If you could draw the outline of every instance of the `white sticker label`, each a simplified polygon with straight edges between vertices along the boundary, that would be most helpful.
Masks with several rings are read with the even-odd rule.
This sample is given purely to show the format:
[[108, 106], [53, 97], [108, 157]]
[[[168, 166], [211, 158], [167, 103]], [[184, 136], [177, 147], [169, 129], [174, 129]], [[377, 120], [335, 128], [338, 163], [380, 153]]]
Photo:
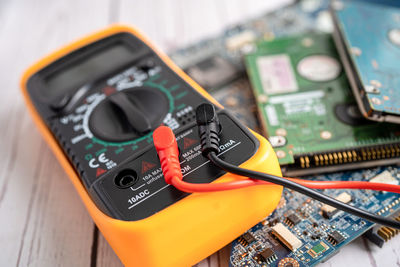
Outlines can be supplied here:
[[292, 102], [296, 101], [305, 100], [313, 98], [323, 98], [325, 95], [324, 91], [320, 90], [316, 90], [318, 91], [313, 91], [301, 93], [287, 95], [283, 96], [279, 96], [271, 97], [268, 102], [268, 103], [273, 104], [282, 104], [288, 102]]
[[275, 107], [271, 105], [269, 105], [265, 107], [265, 111], [270, 125], [272, 126], [276, 126], [279, 125], [279, 122]]
[[329, 81], [337, 78], [341, 72], [341, 67], [339, 62], [335, 58], [325, 55], [313, 55], [304, 58], [298, 63], [297, 68], [298, 73], [303, 77], [309, 80], [314, 81], [320, 82]]
[[[321, 89], [317, 91], [312, 91], [308, 92], [291, 94], [280, 96], [274, 96], [269, 99], [269, 104], [275, 105], [280, 104], [283, 106], [286, 115], [299, 115], [305, 113], [313, 113], [318, 116], [322, 116], [326, 114], [326, 108], [322, 100], [325, 95]], [[268, 115], [268, 119], [271, 121], [269, 114], [273, 114], [273, 111], [265, 109]]]
[[285, 93], [294, 92], [298, 91], [298, 86], [292, 66], [290, 60], [289, 56], [285, 54], [281, 54], [277, 55], [259, 57], [256, 61], [263, 89], [268, 95], [275, 94], [280, 94]]

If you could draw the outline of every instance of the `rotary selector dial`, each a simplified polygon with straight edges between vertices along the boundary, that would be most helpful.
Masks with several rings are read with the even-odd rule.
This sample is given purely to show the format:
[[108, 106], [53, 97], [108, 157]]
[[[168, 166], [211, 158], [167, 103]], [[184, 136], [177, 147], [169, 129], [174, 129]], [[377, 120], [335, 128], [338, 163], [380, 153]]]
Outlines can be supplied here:
[[95, 107], [89, 118], [89, 127], [94, 136], [106, 141], [115, 142], [121, 142], [136, 139], [151, 132], [161, 124], [169, 109], [168, 99], [164, 94], [156, 89], [148, 87], [135, 87], [137, 88], [127, 89], [111, 94]]

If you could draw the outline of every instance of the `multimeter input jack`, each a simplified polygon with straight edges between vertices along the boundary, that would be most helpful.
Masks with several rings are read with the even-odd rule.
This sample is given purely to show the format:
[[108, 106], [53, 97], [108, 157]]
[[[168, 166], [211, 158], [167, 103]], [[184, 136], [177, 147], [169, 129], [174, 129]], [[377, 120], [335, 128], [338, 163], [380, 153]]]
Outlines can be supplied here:
[[137, 172], [131, 169], [125, 169], [123, 170], [117, 174], [114, 180], [116, 186], [120, 188], [127, 188], [132, 186], [138, 181], [138, 177]]

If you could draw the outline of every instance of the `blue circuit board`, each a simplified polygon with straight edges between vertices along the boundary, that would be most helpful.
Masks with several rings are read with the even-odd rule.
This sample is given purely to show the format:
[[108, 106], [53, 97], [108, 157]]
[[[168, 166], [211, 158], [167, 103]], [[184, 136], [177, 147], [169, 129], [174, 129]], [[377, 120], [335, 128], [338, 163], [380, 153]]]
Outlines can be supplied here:
[[374, 120], [400, 123], [400, 66], [398, 63], [400, 60], [400, 1], [371, 1], [347, 0], [333, 6], [333, 12], [335, 20], [335, 26], [337, 30], [336, 42], [338, 47], [342, 52], [341, 56], [343, 61], [348, 64], [346, 72], [350, 79], [353, 79], [352, 87], [358, 102], [359, 107], [366, 117]]
[[288, 36], [305, 32], [330, 32], [334, 29], [328, 9], [330, 0], [305, 0], [294, 3], [282, 8], [231, 26], [218, 35], [178, 50], [170, 54], [171, 59], [204, 88], [208, 91], [223, 105], [228, 109], [246, 125], [252, 129], [260, 132], [261, 128], [257, 118], [257, 109], [244, 66], [243, 56], [255, 48], [254, 42], [261, 40], [269, 40], [283, 36]]
[[[271, 215], [244, 234], [233, 243], [230, 258], [230, 266], [270, 266], [274, 267], [291, 266], [313, 266], [337, 253], [339, 249], [358, 237], [372, 227], [373, 223], [349, 214], [340, 211], [329, 217], [323, 214], [324, 206], [319, 202], [308, 197], [284, 188], [282, 199], [278, 207]], [[377, 214], [388, 216], [400, 209], [400, 199], [398, 193], [376, 192], [368, 190], [322, 190], [326, 194], [335, 197], [344, 192], [351, 196], [350, 204]], [[379, 167], [372, 169], [323, 175], [308, 178], [315, 180], [340, 180], [349, 181], [370, 180], [380, 174], [393, 182], [400, 182], [400, 168], [394, 167]], [[292, 251], [272, 234], [272, 227], [280, 223], [302, 242], [301, 246], [296, 251]], [[259, 259], [263, 252], [267, 259]]]
[[[171, 59], [183, 69], [190, 71], [190, 68], [204, 61], [205, 59], [220, 56], [244, 71], [244, 66], [242, 56], [248, 52], [250, 48], [248, 45], [258, 40], [270, 40], [276, 37], [288, 36], [305, 32], [312, 32], [316, 31], [330, 32], [334, 29], [328, 11], [330, 0], [303, 0], [289, 5], [257, 17], [247, 20], [235, 25], [230, 26], [219, 35], [204, 39], [194, 44], [175, 51], [170, 54]], [[213, 90], [218, 88], [209, 88]]]

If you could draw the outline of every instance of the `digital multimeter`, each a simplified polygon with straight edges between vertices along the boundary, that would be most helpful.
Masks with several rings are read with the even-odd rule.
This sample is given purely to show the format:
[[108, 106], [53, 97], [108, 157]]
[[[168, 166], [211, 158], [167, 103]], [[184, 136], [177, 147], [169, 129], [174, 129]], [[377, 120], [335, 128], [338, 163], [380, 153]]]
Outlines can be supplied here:
[[250, 169], [281, 175], [279, 165], [270, 144], [262, 137], [243, 126], [198, 85], [185, 74], [166, 56], [157, 50], [137, 31], [126, 26], [116, 25], [82, 39], [59, 50], [30, 67], [23, 76], [21, 86], [27, 104], [39, 129], [69, 176], [94, 221], [125, 266], [188, 266], [196, 263], [224, 246], [269, 214], [276, 206], [280, 199], [282, 188], [273, 184], [221, 192], [189, 194], [178, 190], [164, 181], [157, 154], [152, 142], [152, 131], [161, 124], [168, 126], [174, 131], [179, 147], [183, 179], [195, 183], [224, 182], [243, 178], [228, 174], [212, 165], [201, 153], [194, 111], [199, 104], [206, 102], [216, 105], [222, 129], [221, 136], [220, 157], [231, 163]]

